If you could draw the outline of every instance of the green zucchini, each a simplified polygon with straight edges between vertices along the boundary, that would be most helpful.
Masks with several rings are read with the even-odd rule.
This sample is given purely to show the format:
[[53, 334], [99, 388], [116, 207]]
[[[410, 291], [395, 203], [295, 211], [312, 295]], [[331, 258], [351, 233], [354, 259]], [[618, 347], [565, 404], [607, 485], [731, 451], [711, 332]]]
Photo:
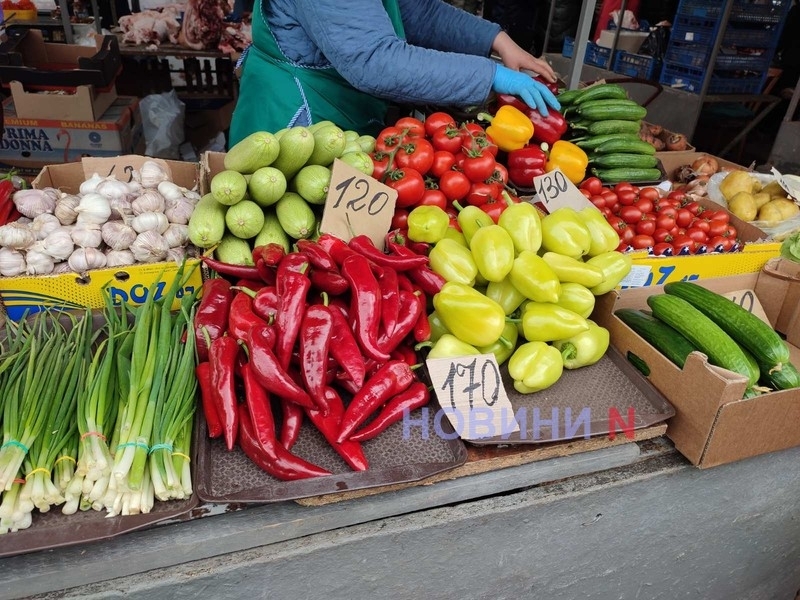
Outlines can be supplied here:
[[658, 159], [654, 156], [644, 154], [630, 153], [626, 152], [624, 153], [602, 154], [595, 154], [591, 156], [590, 161], [593, 165], [599, 168], [613, 168], [622, 167], [645, 168], [652, 168], [657, 165]]
[[586, 127], [587, 134], [591, 136], [595, 136], [618, 133], [629, 133], [638, 135], [641, 125], [640, 121], [615, 119], [594, 121]]
[[608, 83], [592, 85], [582, 90], [582, 93], [574, 99], [574, 104], [580, 105], [591, 101], [603, 99], [628, 99], [628, 94], [624, 87], [617, 84]]
[[594, 121], [609, 120], [618, 120], [639, 121], [646, 116], [647, 110], [633, 101], [619, 100], [598, 100], [586, 104], [580, 105], [577, 112], [582, 118]]
[[759, 381], [759, 371], [754, 371], [739, 345], [713, 321], [688, 302], [674, 295], [658, 294], [648, 297], [647, 302], [653, 312], [653, 316], [670, 326], [681, 334], [696, 348], [705, 354], [711, 364], [736, 372], [748, 378], [750, 388]]
[[696, 349], [685, 337], [667, 324], [640, 310], [627, 308], [617, 310], [614, 314], [636, 333], [677, 366], [683, 368], [688, 355]]
[[761, 383], [775, 390], [783, 390], [796, 388], [800, 387], [800, 374], [791, 362], [787, 362], [782, 364], [781, 368], [771, 371], [764, 372], [761, 377]]
[[655, 147], [651, 144], [642, 140], [634, 140], [614, 139], [603, 143], [596, 147], [593, 151], [599, 154], [628, 153], [632, 153], [652, 156], [656, 152]]
[[611, 133], [609, 134], [599, 135], [571, 140], [581, 148], [587, 151], [592, 151], [598, 146], [608, 141], [619, 139], [631, 141], [635, 141], [640, 139], [636, 133]]
[[592, 173], [601, 179], [604, 183], [637, 182], [652, 182], [660, 180], [663, 176], [661, 170], [656, 168], [639, 168], [617, 167], [619, 168], [601, 169], [592, 169]]
[[790, 360], [789, 348], [777, 333], [766, 323], [734, 302], [712, 291], [691, 282], [673, 282], [665, 285], [664, 290], [667, 294], [679, 297], [688, 302], [713, 321], [742, 346], [752, 353], [762, 371], [768, 372], [777, 369]]

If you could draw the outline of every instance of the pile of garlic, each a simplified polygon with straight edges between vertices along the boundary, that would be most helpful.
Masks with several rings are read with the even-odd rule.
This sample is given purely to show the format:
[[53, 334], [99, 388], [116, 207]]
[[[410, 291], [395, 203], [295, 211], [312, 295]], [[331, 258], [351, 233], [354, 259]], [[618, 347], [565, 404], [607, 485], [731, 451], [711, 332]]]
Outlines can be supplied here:
[[83, 272], [93, 269], [172, 260], [179, 262], [184, 258], [188, 241], [188, 223], [195, 206], [200, 197], [198, 193], [181, 187], [170, 181], [169, 175], [158, 162], [147, 160], [128, 183], [113, 176], [103, 177], [97, 174], [80, 184], [79, 194], [68, 194], [52, 188], [21, 190], [14, 193], [13, 201], [22, 218], [0, 227], [0, 276], [55, 274], [65, 272]]

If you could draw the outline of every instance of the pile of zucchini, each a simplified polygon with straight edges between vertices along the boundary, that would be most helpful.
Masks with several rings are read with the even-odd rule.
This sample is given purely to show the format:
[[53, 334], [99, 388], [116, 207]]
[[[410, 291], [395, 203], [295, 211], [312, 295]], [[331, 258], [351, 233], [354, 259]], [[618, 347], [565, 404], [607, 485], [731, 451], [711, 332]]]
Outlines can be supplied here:
[[750, 380], [744, 397], [751, 397], [766, 392], [800, 387], [800, 373], [790, 361], [789, 348], [777, 333], [766, 323], [734, 302], [692, 282], [673, 282], [663, 286], [666, 293], [651, 296], [646, 300], [653, 314], [634, 309], [618, 309], [614, 314], [676, 365], [682, 368], [689, 353], [696, 350], [706, 354], [710, 363], [744, 375]]
[[638, 134], [647, 110], [629, 98], [626, 90], [618, 84], [603, 83], [577, 90], [571, 90], [561, 93], [558, 98], [573, 135], [571, 141], [587, 152], [593, 174], [608, 184], [623, 182], [657, 182], [662, 176], [655, 154], [655, 148], [650, 144], [641, 140]]

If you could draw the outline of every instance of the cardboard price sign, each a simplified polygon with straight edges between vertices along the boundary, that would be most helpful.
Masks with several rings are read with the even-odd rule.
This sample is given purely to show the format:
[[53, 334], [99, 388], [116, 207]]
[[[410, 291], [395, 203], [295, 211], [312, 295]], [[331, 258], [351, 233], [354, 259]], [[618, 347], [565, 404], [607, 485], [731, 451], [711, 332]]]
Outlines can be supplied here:
[[766, 323], [770, 324], [769, 319], [753, 289], [745, 289], [720, 294], [724, 297], [734, 302]]
[[321, 232], [332, 234], [346, 241], [358, 235], [367, 235], [379, 249], [384, 249], [384, 236], [390, 228], [397, 197], [396, 191], [336, 158], [333, 165], [332, 174], [320, 227]]
[[93, 174], [97, 173], [104, 177], [115, 176], [118, 180], [126, 182], [132, 181], [134, 171], [140, 171], [145, 162], [155, 162], [163, 169], [168, 176], [169, 180], [173, 181], [172, 171], [168, 163], [161, 159], [137, 155], [122, 155], [122, 156], [103, 158], [87, 157], [82, 158], [82, 165], [85, 178], [89, 179]]
[[560, 169], [556, 168], [552, 171], [534, 178], [533, 182], [537, 200], [548, 213], [563, 207], [570, 207], [578, 211], [589, 206], [593, 206], [588, 200], [564, 174]]
[[493, 353], [458, 357], [430, 359], [426, 361], [433, 387], [443, 411], [455, 430], [462, 439], [473, 440], [510, 434], [519, 430], [519, 426], [514, 417], [514, 412], [502, 382], [499, 366]]

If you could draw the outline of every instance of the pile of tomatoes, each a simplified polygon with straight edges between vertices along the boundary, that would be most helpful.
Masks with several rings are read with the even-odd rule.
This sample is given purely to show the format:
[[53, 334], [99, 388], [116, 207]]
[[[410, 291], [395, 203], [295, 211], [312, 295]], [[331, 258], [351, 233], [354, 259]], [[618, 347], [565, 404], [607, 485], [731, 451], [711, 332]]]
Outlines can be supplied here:
[[478, 206], [496, 221], [509, 201], [517, 200], [504, 190], [508, 179], [507, 168], [496, 160], [498, 149], [481, 125], [473, 122], [458, 125], [453, 117], [445, 112], [433, 112], [424, 121], [411, 117], [403, 117], [380, 132], [376, 138], [375, 151], [371, 154], [374, 165], [373, 176], [398, 192], [393, 228], [405, 226], [403, 222], [412, 208], [421, 205], [435, 205], [446, 211], [454, 218], [457, 212], [453, 202]]
[[665, 197], [657, 187], [638, 187], [629, 183], [620, 183], [608, 188], [597, 177], [590, 177], [582, 182], [579, 189], [605, 216], [607, 220], [618, 233], [621, 241], [618, 250], [637, 249], [648, 249], [655, 255], [699, 254], [709, 252], [728, 252], [740, 249], [741, 245], [737, 239], [738, 232], [730, 222], [730, 213], [723, 209], [709, 210], [681, 191], [671, 191]]

